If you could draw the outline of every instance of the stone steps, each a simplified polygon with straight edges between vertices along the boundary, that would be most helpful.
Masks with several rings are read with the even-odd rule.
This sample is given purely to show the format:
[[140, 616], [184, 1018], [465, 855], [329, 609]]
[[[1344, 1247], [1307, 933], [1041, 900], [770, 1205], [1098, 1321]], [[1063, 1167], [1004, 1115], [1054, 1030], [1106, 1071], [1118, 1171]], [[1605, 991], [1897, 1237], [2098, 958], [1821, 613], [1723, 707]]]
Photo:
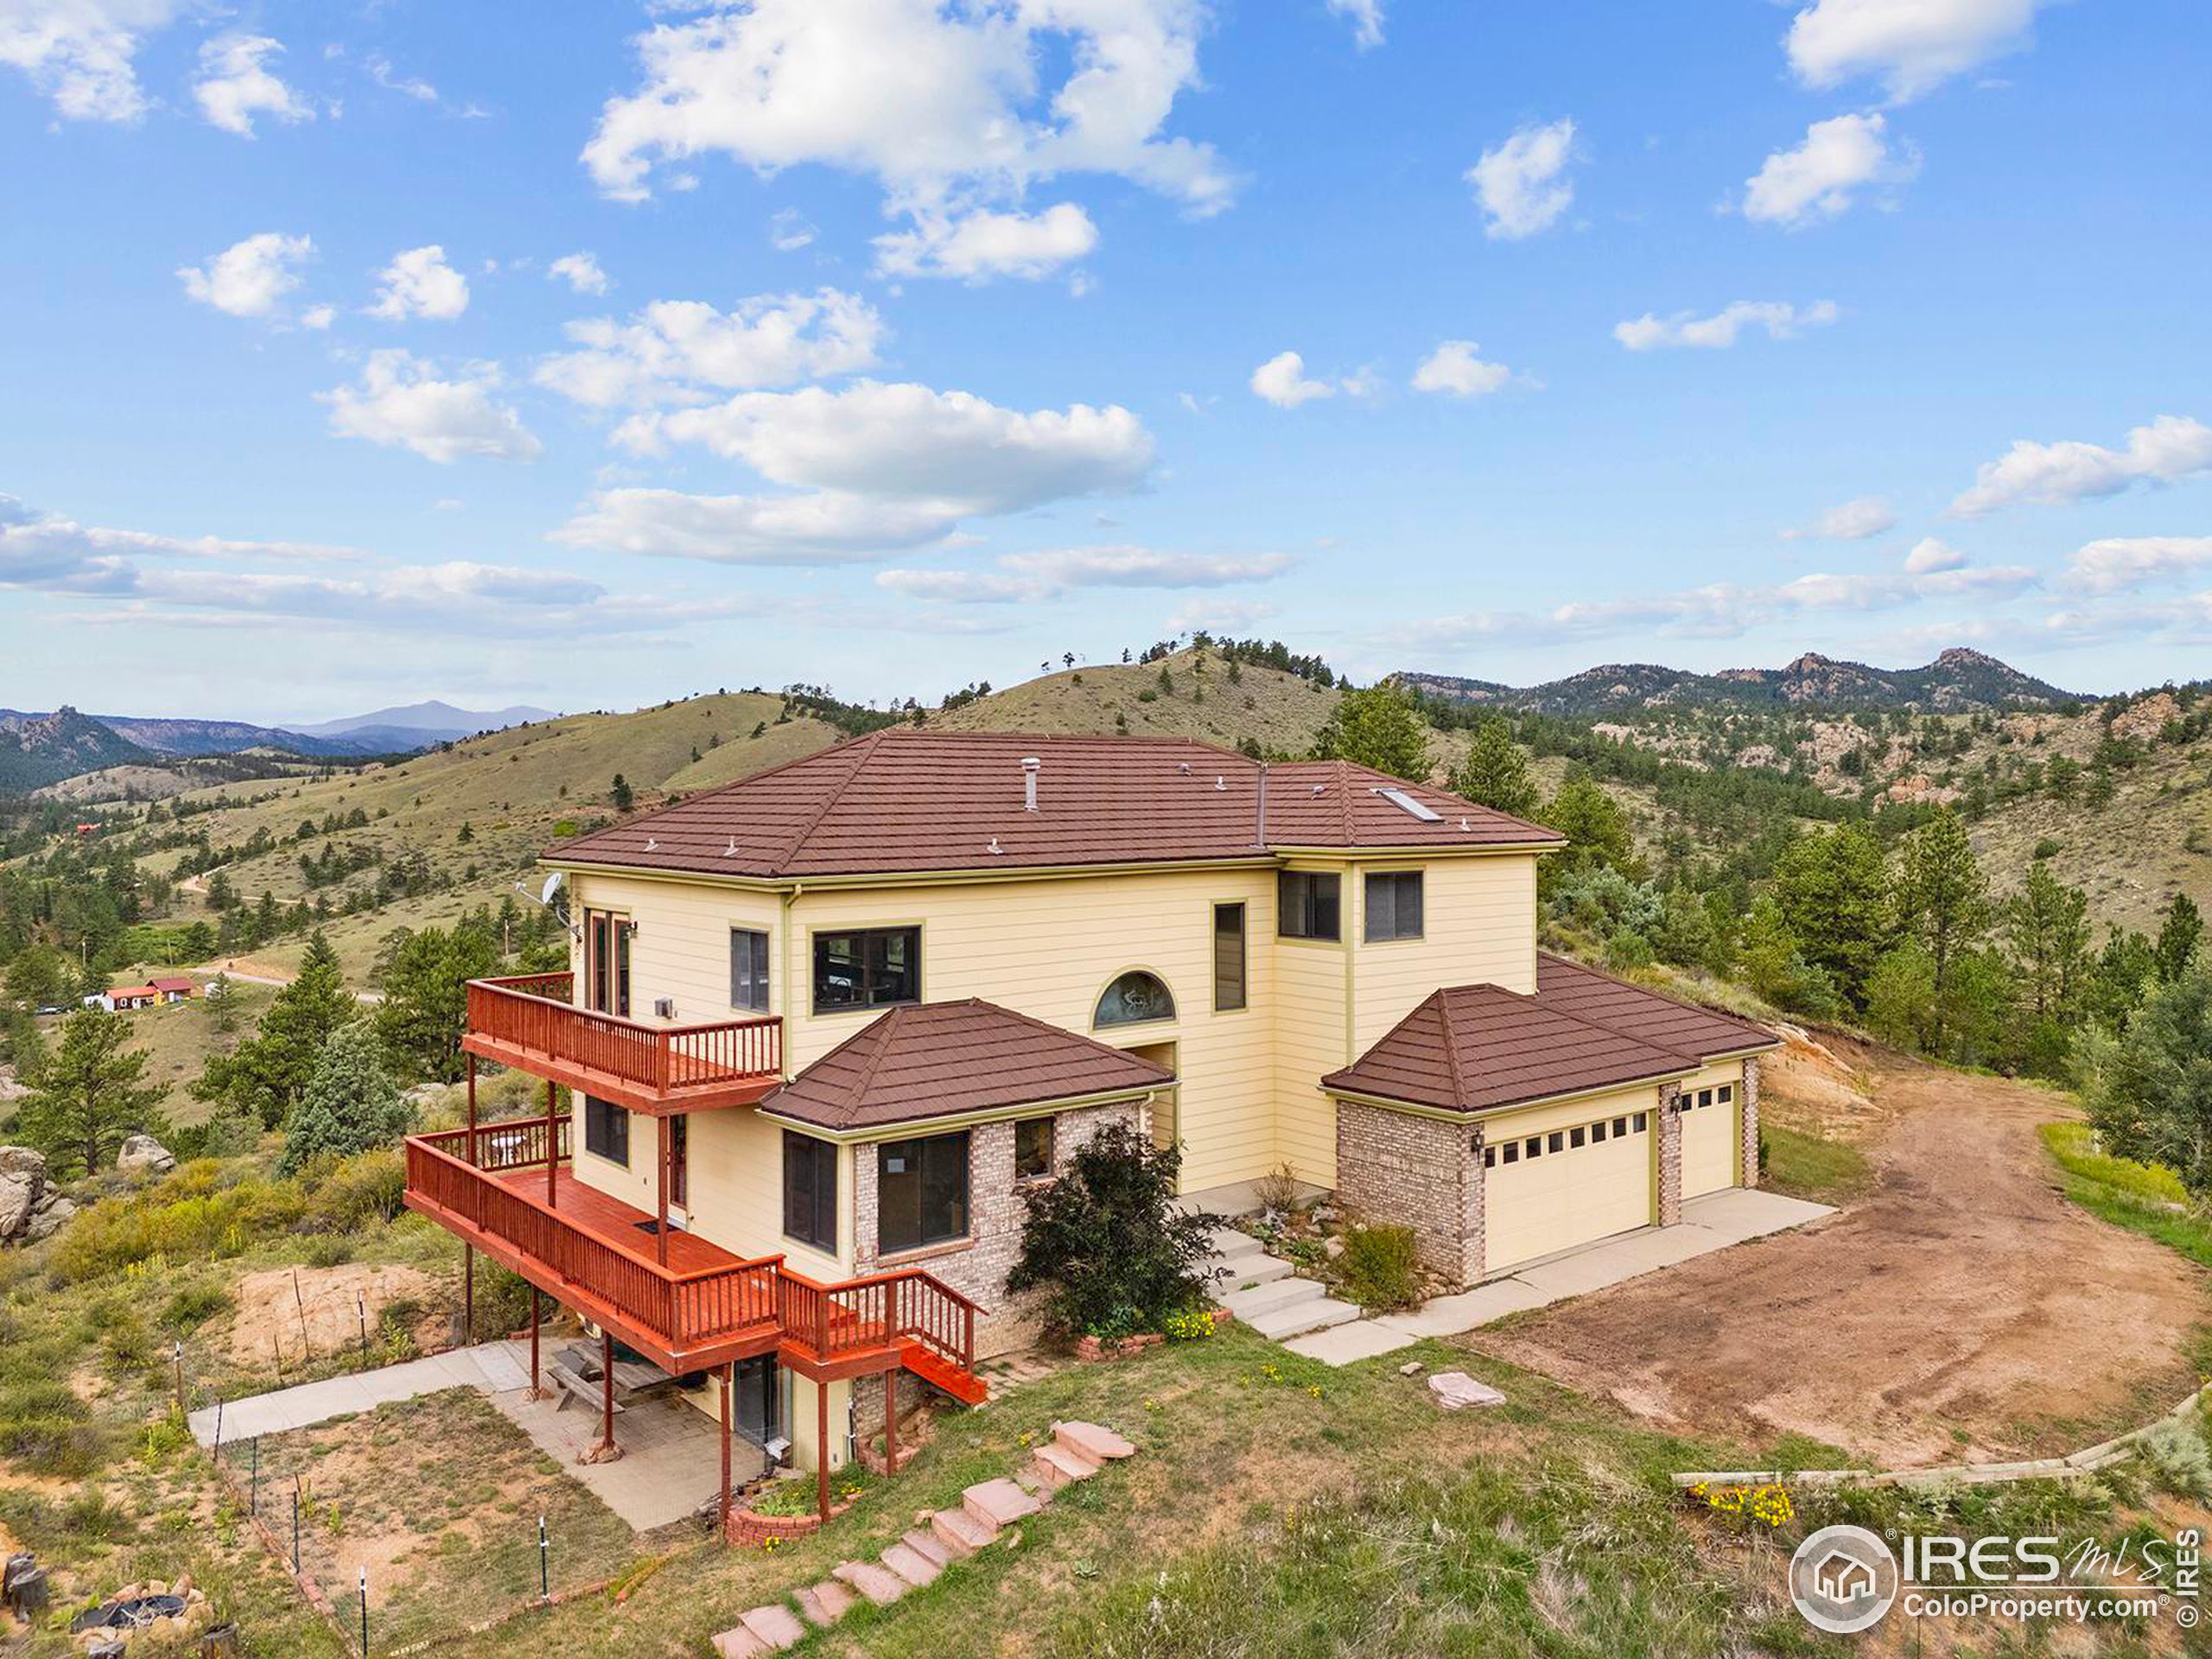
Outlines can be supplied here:
[[1309, 1280], [1283, 1276], [1250, 1288], [1234, 1290], [1219, 1299], [1235, 1317], [1249, 1321], [1259, 1315], [1296, 1302], [1310, 1299], [1320, 1287]]
[[1312, 1294], [1250, 1317], [1243, 1322], [1263, 1337], [1277, 1342], [1361, 1319], [1359, 1307], [1332, 1297], [1319, 1285], [1311, 1285]]
[[1207, 1264], [1214, 1272], [1217, 1297], [1233, 1316], [1262, 1336], [1277, 1342], [1303, 1337], [1361, 1319], [1361, 1310], [1332, 1296], [1319, 1282], [1295, 1276], [1295, 1264], [1268, 1254], [1259, 1240], [1236, 1228], [1215, 1228], [1210, 1236], [1214, 1253]]
[[711, 1638], [718, 1659], [753, 1659], [787, 1649], [806, 1638], [810, 1629], [832, 1626], [862, 1598], [878, 1606], [890, 1606], [912, 1590], [926, 1586], [959, 1561], [998, 1541], [1006, 1527], [1039, 1512], [1059, 1488], [1096, 1476], [1107, 1463], [1135, 1455], [1135, 1444], [1109, 1427], [1081, 1421], [1054, 1422], [1050, 1440], [1033, 1449], [1030, 1464], [1014, 1476], [981, 1482], [964, 1489], [959, 1506], [937, 1511], [881, 1551], [876, 1561], [847, 1560], [832, 1568], [830, 1579], [791, 1592], [798, 1613], [782, 1603], [766, 1604], [742, 1612], [736, 1625]]

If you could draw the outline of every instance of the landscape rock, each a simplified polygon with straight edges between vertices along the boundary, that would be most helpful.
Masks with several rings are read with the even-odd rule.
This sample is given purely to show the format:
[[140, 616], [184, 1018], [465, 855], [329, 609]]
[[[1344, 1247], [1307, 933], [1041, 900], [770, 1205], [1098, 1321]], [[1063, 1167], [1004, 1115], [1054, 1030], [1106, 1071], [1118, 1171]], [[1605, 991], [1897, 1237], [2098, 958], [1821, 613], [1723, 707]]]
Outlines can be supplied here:
[[46, 1190], [46, 1160], [41, 1154], [27, 1147], [0, 1147], [0, 1239], [10, 1238], [23, 1231]]
[[152, 1135], [134, 1133], [124, 1140], [118, 1153], [117, 1165], [118, 1172], [130, 1175], [168, 1173], [175, 1167], [176, 1160], [173, 1153]]
[[1438, 1374], [1429, 1378], [1428, 1386], [1439, 1406], [1446, 1410], [1456, 1410], [1469, 1407], [1485, 1407], [1503, 1403], [1505, 1396], [1497, 1390], [1477, 1381], [1464, 1372], [1453, 1371]]
[[42, 1242], [57, 1231], [79, 1211], [79, 1206], [73, 1201], [49, 1190], [39, 1206], [34, 1212], [23, 1235], [24, 1242], [34, 1243]]

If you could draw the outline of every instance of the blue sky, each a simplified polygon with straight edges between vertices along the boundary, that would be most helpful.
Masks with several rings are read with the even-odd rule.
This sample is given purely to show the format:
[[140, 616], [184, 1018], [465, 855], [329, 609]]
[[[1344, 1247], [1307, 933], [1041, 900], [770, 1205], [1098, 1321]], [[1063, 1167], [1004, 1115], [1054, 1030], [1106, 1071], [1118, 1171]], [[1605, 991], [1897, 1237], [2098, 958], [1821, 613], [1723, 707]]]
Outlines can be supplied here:
[[719, 685], [821, 682], [854, 697], [934, 696], [976, 676], [1004, 683], [1065, 651], [1099, 658], [1194, 626], [1281, 637], [1363, 677], [1405, 666], [1527, 683], [1606, 660], [1770, 665], [1808, 649], [1900, 664], [1968, 644], [2087, 690], [2203, 674], [2212, 632], [2211, 14], [2190, 0], [1716, 0], [1693, 7], [1421, 0], [764, 0], [741, 6], [435, 7], [410, 0], [300, 8], [166, 0], [0, 0], [0, 131], [11, 257], [0, 264], [0, 704], [309, 720], [401, 698], [617, 708]]

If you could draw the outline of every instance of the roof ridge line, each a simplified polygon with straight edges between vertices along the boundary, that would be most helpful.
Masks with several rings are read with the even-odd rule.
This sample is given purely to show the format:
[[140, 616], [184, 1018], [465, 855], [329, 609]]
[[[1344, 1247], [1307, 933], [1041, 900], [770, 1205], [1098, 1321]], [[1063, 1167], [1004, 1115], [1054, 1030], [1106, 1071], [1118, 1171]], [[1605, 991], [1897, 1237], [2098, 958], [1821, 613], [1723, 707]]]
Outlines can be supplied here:
[[1455, 1099], [1463, 1109], [1471, 1109], [1458, 1053], [1456, 1030], [1451, 1007], [1451, 988], [1441, 988], [1437, 994], [1440, 1019], [1443, 1027], [1444, 1043], [1448, 1073]]
[[[1539, 957], [1548, 957], [1573, 971], [1585, 973], [1634, 993], [1648, 995], [1688, 1012], [1753, 1030], [1764, 1031], [1757, 1022], [1627, 981], [1554, 951], [1538, 950]], [[1661, 1052], [1678, 1053], [1584, 1014], [1567, 1015], [1601, 1030], [1639, 1042]], [[1696, 1057], [1702, 1064], [1702, 1055]]]
[[[839, 803], [846, 791], [873, 755], [888, 728], [881, 728], [855, 740], [847, 747], [861, 751], [842, 779], [832, 787], [817, 810], [792, 837], [784, 857], [786, 866], [799, 855], [816, 830]], [[836, 753], [836, 747], [827, 753]]]
[[1528, 1001], [1541, 1007], [1546, 1007], [1554, 1015], [1664, 1058], [1684, 1062], [1694, 1070], [1704, 1064], [1703, 1057], [1664, 1046], [1582, 1013], [1559, 1007], [1556, 1003], [1546, 1004], [1539, 994], [1529, 995]]
[[890, 1046], [893, 1033], [891, 1026], [907, 1007], [928, 1006], [924, 1004], [911, 1004], [891, 1007], [886, 1014], [855, 1034], [856, 1039], [872, 1033], [881, 1033], [854, 1087], [853, 1096], [856, 1104], [864, 1105], [869, 1088], [883, 1058]]

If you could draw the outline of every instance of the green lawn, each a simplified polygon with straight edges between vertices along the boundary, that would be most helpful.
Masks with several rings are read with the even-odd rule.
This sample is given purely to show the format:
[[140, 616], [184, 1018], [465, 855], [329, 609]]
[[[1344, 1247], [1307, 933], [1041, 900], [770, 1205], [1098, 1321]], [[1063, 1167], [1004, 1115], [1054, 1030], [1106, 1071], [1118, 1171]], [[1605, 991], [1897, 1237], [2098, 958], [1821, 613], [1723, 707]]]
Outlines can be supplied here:
[[2212, 1224], [2190, 1200], [2179, 1180], [2170, 1170], [2116, 1157], [2099, 1150], [2089, 1126], [2076, 1121], [2041, 1125], [2039, 1134], [2063, 1174], [2064, 1192], [2069, 1200], [2106, 1222], [2148, 1236], [2202, 1264], [2212, 1266]]
[[1769, 1122], [1760, 1128], [1766, 1158], [1761, 1184], [1785, 1194], [1822, 1204], [1839, 1205], [1864, 1192], [1872, 1183], [1872, 1167], [1865, 1154], [1853, 1145]]

